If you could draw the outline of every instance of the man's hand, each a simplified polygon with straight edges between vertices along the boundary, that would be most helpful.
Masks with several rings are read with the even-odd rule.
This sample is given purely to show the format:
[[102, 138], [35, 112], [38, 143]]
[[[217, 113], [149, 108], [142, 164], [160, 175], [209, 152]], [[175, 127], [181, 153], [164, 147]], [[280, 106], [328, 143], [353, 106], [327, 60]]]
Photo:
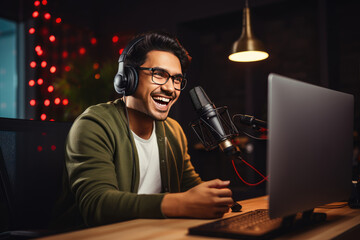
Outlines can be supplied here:
[[217, 218], [222, 217], [225, 213], [229, 211], [229, 207], [233, 204], [232, 194], [231, 190], [227, 187], [231, 181], [222, 181], [217, 179], [202, 183], [195, 187], [187, 191], [182, 193], [178, 193], [166, 194], [162, 202], [161, 207], [163, 214], [169, 217], [182, 217], [205, 218]]

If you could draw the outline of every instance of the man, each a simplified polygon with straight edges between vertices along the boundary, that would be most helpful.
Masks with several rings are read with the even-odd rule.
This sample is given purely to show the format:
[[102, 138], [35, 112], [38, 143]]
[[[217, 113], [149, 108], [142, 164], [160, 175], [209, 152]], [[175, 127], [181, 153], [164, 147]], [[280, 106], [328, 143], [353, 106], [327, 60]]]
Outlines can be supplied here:
[[227, 188], [229, 181], [214, 180], [202, 183], [192, 165], [187, 150], [187, 141], [182, 129], [176, 121], [168, 117], [171, 107], [177, 100], [186, 84], [184, 74], [191, 59], [176, 38], [164, 33], [148, 33], [141, 36], [123, 59], [126, 65], [136, 70], [135, 78], [137, 82], [134, 93], [115, 101], [90, 107], [76, 119], [69, 133], [66, 150], [66, 171], [67, 177], [63, 187], [67, 190], [61, 200], [63, 208], [57, 209], [64, 215], [57, 220], [72, 226], [81, 224], [87, 226], [101, 225], [129, 219], [138, 218], [188, 217], [199, 218], [217, 218], [226, 213], [233, 202], [231, 190]]

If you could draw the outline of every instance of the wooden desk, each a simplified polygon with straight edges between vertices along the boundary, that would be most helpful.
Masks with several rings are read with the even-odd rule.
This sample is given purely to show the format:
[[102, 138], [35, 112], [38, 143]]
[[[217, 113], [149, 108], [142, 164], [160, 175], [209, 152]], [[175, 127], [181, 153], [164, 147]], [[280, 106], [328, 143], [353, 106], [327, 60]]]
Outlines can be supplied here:
[[[205, 223], [210, 222], [215, 220], [183, 219], [137, 219], [88, 229], [41, 238], [41, 240], [69, 240], [84, 239], [89, 240], [93, 239], [100, 240], [129, 239], [159, 239], [168, 240], [191, 239], [197, 240], [200, 239], [223, 239], [188, 235], [188, 228]], [[315, 211], [324, 212], [328, 215], [327, 221], [316, 226], [312, 226], [308, 229], [297, 232], [296, 231], [276, 239], [331, 239], [339, 235], [360, 224], [360, 210], [346, 207], [335, 209], [315, 209]], [[243, 207], [242, 212], [248, 211], [261, 208], [267, 208], [267, 197], [260, 197], [239, 202]], [[241, 213], [227, 213], [224, 217], [234, 216]]]

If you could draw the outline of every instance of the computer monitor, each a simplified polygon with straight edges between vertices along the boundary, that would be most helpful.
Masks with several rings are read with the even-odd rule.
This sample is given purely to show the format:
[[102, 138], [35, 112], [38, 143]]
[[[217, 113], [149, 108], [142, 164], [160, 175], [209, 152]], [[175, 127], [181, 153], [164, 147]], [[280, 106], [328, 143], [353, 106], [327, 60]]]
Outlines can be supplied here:
[[270, 74], [268, 78], [268, 115], [267, 168], [268, 180], [267, 189], [269, 205], [269, 210], [259, 209], [231, 217], [189, 228], [189, 234], [222, 237], [262, 239], [272, 237], [292, 229], [309, 225], [326, 219], [326, 214], [313, 212], [314, 208], [337, 201], [348, 200], [351, 194], [353, 138], [353, 122], [354, 100], [352, 95], [317, 86], [275, 74]]
[[351, 191], [353, 138], [353, 123], [354, 101], [352, 95], [317, 86], [275, 74], [270, 74], [268, 78], [268, 130], [267, 161], [269, 180], [267, 187], [269, 198], [269, 212], [270, 218], [283, 217], [312, 209], [318, 206], [332, 202], [349, 199]]

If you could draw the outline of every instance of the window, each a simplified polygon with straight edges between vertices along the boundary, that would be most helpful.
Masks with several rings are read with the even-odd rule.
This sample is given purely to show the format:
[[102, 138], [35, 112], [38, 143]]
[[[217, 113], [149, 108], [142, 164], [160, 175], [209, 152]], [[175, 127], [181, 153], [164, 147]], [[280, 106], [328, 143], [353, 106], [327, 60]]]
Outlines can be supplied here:
[[17, 117], [17, 106], [18, 102], [17, 99], [18, 85], [17, 62], [17, 56], [18, 52], [16, 47], [17, 45], [17, 26], [16, 22], [11, 21], [0, 18], [0, 117], [15, 118]]

